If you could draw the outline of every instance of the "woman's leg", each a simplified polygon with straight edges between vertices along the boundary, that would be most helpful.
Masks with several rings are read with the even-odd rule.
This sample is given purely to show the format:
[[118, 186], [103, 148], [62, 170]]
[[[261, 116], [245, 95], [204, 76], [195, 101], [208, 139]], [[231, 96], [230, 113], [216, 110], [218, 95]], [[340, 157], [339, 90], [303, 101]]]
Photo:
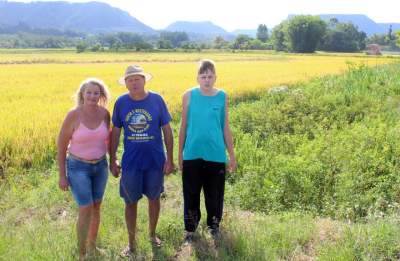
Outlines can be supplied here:
[[91, 216], [92, 214], [93, 204], [91, 204], [87, 206], [80, 206], [79, 209], [79, 214], [77, 224], [78, 247], [79, 253], [79, 259], [82, 260], [85, 258], [86, 252], [86, 247]]
[[99, 228], [100, 220], [100, 213], [101, 201], [93, 204], [93, 207], [91, 213], [91, 217], [90, 221], [88, 234], [87, 241], [87, 245], [90, 250], [94, 250], [96, 247], [96, 241]]

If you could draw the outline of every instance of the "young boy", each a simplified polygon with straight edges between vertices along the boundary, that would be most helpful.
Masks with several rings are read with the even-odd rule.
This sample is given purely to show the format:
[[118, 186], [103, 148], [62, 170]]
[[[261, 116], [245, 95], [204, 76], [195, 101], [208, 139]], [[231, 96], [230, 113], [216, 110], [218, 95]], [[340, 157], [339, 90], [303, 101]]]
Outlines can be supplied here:
[[[214, 62], [210, 60], [201, 60], [199, 66], [197, 78], [199, 86], [189, 90], [183, 95], [182, 106], [182, 118], [179, 136], [179, 166], [182, 171], [184, 205], [185, 243], [191, 243], [193, 239], [193, 234], [197, 227], [201, 217], [200, 206], [200, 193], [202, 188], [204, 191], [205, 202], [207, 213], [207, 225], [211, 234], [215, 237], [219, 235], [219, 224], [222, 218], [223, 208], [225, 177], [225, 171], [227, 166], [228, 171], [235, 171], [236, 167], [236, 162], [234, 153], [232, 135], [229, 127], [228, 110], [228, 99], [225, 92], [214, 87], [217, 76], [216, 75]], [[227, 149], [229, 156], [229, 160], [226, 166], [227, 159], [225, 149]]]

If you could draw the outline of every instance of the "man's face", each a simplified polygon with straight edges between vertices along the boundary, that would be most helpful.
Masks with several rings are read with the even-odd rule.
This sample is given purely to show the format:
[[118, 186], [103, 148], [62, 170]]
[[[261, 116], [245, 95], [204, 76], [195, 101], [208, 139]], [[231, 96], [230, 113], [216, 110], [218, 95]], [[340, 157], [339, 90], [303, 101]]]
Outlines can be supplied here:
[[144, 93], [145, 79], [143, 76], [139, 75], [133, 75], [131, 76], [130, 76], [125, 79], [125, 83], [127, 88], [132, 95], [139, 95]]
[[206, 88], [211, 88], [213, 87], [216, 80], [216, 75], [212, 71], [208, 70], [207, 71], [201, 74], [198, 74], [197, 79], [198, 82], [201, 87]]

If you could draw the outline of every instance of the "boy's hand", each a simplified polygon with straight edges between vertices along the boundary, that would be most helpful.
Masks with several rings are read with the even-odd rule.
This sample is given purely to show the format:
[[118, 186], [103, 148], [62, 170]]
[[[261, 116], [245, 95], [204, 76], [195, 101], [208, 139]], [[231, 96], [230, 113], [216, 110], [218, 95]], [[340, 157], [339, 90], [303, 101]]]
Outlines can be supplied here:
[[228, 163], [227, 167], [227, 171], [231, 173], [235, 171], [237, 168], [237, 163], [235, 158], [231, 158]]

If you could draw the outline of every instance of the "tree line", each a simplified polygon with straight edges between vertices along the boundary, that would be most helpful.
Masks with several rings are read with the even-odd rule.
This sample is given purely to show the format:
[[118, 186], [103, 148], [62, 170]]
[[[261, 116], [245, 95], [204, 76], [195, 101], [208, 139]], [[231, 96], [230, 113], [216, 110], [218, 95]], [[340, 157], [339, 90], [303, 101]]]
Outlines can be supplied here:
[[144, 51], [177, 49], [188, 50], [216, 49], [237, 50], [271, 50], [302, 53], [311, 53], [317, 50], [336, 52], [359, 52], [365, 50], [367, 44], [375, 43], [384, 46], [385, 50], [400, 51], [400, 32], [393, 32], [391, 27], [387, 34], [373, 35], [368, 38], [366, 34], [350, 22], [341, 22], [334, 18], [326, 22], [317, 16], [299, 15], [286, 20], [277, 25], [270, 31], [265, 24], [260, 24], [257, 29], [257, 33], [255, 37], [243, 34], [239, 34], [233, 39], [228, 40], [222, 36], [218, 36], [212, 41], [193, 41], [186, 32], [173, 32], [163, 31], [155, 35], [146, 35], [127, 32], [88, 34], [68, 30], [64, 31], [53, 29], [33, 29], [24, 23], [16, 26], [0, 27], [0, 48], [76, 48], [77, 52], [92, 51], [114, 51], [127, 50]]

